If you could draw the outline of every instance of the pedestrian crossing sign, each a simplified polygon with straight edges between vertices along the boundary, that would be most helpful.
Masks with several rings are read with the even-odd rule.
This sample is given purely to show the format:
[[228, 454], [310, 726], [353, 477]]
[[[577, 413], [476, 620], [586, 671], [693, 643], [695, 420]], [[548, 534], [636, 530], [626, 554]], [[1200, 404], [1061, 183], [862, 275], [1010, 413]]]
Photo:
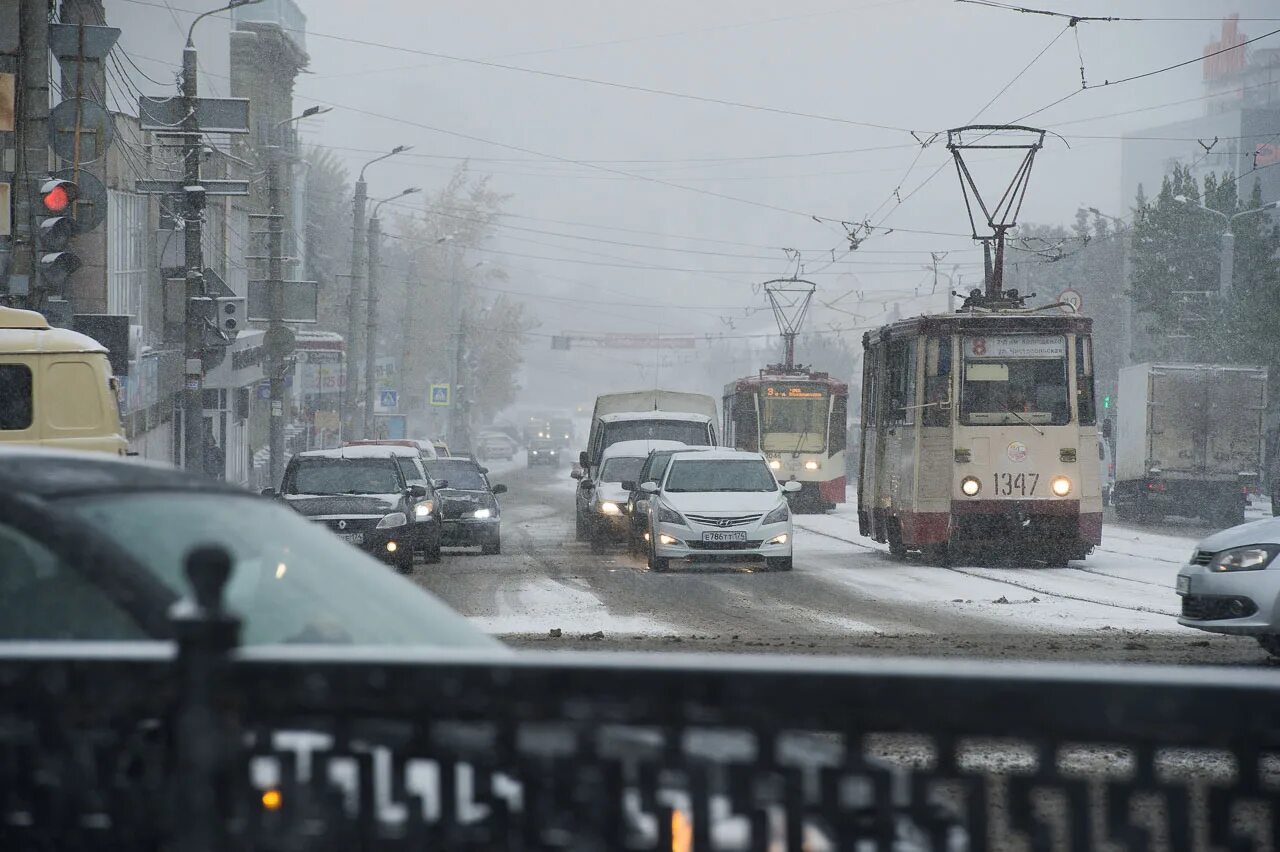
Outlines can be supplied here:
[[432, 384], [430, 387], [430, 404], [433, 406], [449, 406], [451, 386], [448, 384]]

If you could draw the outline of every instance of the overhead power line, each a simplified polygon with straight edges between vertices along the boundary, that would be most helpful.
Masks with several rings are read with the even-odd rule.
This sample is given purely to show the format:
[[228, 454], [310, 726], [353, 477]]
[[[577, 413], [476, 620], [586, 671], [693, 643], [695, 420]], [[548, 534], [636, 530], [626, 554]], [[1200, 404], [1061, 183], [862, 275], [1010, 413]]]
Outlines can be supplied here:
[[[1058, 11], [1019, 6], [990, 0], [955, 0], [960, 3], [983, 6], [1020, 13], [1064, 18], [1076, 22], [1090, 23], [1095, 22], [1122, 22], [1126, 23], [1145, 22], [1220, 22], [1222, 17], [1176, 17], [1164, 16], [1156, 17], [1090, 16]], [[1242, 21], [1261, 21], [1265, 22], [1280, 21], [1278, 17], [1251, 17], [1238, 19]]]

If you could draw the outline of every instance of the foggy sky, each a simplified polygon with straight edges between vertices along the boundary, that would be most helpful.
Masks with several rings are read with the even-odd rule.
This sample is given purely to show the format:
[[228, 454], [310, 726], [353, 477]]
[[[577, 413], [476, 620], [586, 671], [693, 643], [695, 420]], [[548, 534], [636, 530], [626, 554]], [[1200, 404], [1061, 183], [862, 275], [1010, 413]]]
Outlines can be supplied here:
[[[778, 248], [796, 248], [827, 299], [855, 289], [909, 297], [925, 280], [930, 251], [949, 251], [944, 267], [976, 263], [981, 257], [967, 237], [878, 233], [834, 266], [828, 264], [848, 248], [839, 225], [816, 223], [807, 214], [859, 222], [879, 208], [885, 226], [963, 234], [969, 229], [954, 168], [946, 167], [900, 206], [890, 200], [896, 186], [905, 197], [949, 159], [942, 139], [931, 144], [903, 180], [919, 149], [907, 133], [687, 100], [450, 61], [341, 40], [355, 39], [627, 84], [916, 130], [921, 138], [960, 124], [1010, 122], [1080, 88], [1080, 55], [1090, 85], [1194, 58], [1221, 31], [1219, 22], [1085, 23], [1068, 32], [979, 117], [978, 111], [1066, 26], [1064, 20], [938, 0], [651, 1], [647, 3], [487, 0], [460, 2], [299, 0], [308, 20], [309, 72], [298, 79], [294, 105], [333, 104], [334, 112], [300, 126], [304, 139], [328, 145], [352, 167], [397, 144], [415, 145], [414, 154], [370, 169], [371, 198], [411, 185], [438, 188], [459, 157], [471, 157], [475, 173], [494, 173], [494, 188], [512, 195], [507, 224], [658, 248], [640, 248], [511, 230], [473, 257], [504, 265], [511, 290], [629, 304], [625, 307], [544, 303], [538, 307], [542, 333], [576, 330], [751, 333], [773, 328], [766, 312], [746, 317], [742, 308], [764, 306], [751, 284], [795, 270]], [[1132, 200], [1119, 197], [1120, 134], [1200, 114], [1201, 101], [1084, 122], [1080, 120], [1202, 96], [1200, 63], [1147, 79], [1084, 92], [1026, 121], [1062, 134], [1071, 147], [1051, 137], [1036, 165], [1021, 222], [1068, 223], [1081, 204], [1126, 217]], [[1280, 16], [1269, 0], [1048, 0], [1027, 5], [1095, 15]], [[127, 28], [120, 44], [142, 56], [178, 56], [181, 38], [169, 12], [120, 0], [107, 0], [108, 22]], [[605, 163], [601, 166], [797, 211], [781, 212], [554, 160], [664, 160], [798, 154], [880, 146], [889, 150], [734, 162]], [[210, 74], [225, 73], [225, 23], [204, 37]], [[531, 364], [563, 364], [538, 341], [531, 345]], [[183, 29], [197, 6], [196, 0], [170, 0]], [[849, 316], [822, 309], [813, 322], [856, 324]], [[527, 149], [529, 153], [448, 135], [417, 124]], [[1280, 27], [1280, 22], [1243, 22], [1248, 37]], [[915, 299], [903, 305], [904, 314], [942, 306]], [[653, 362], [653, 354], [619, 352], [611, 359]], [[725, 253], [717, 255], [662, 251], [662, 247]], [[406, 120], [361, 115], [351, 108]], [[660, 233], [636, 234], [591, 225]], [[639, 270], [597, 264], [653, 266]], [[1280, 46], [1280, 35], [1259, 45]]]

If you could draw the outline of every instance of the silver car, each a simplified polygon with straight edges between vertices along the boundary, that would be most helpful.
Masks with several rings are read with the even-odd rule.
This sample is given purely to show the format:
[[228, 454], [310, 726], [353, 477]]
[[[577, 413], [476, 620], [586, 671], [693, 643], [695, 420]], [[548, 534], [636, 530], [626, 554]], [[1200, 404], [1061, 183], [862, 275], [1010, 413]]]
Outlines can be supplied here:
[[1280, 657], [1280, 564], [1276, 558], [1280, 551], [1280, 517], [1239, 525], [1217, 533], [1199, 542], [1188, 563], [1180, 569], [1176, 582], [1176, 590], [1182, 601], [1180, 624], [1216, 633], [1255, 636], [1263, 648], [1274, 656]]

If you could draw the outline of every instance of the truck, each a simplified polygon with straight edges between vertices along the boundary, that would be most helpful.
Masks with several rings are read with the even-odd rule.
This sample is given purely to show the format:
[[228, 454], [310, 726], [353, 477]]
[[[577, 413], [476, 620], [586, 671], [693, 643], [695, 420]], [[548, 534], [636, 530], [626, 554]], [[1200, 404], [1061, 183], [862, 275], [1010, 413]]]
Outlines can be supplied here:
[[578, 540], [586, 540], [589, 535], [589, 511], [603, 453], [608, 447], [621, 441], [640, 440], [673, 441], [692, 446], [717, 446], [717, 409], [714, 397], [702, 394], [653, 389], [600, 395], [595, 402], [586, 449], [580, 453], [578, 466], [571, 475], [579, 481], [576, 504], [576, 532]]
[[1267, 368], [1256, 366], [1146, 363], [1123, 368], [1119, 374], [1116, 431], [1116, 478], [1112, 500], [1120, 520], [1158, 521], [1169, 515], [1204, 518], [1217, 525], [1232, 526], [1243, 522], [1249, 494], [1258, 492], [1264, 467], [1264, 425]]

